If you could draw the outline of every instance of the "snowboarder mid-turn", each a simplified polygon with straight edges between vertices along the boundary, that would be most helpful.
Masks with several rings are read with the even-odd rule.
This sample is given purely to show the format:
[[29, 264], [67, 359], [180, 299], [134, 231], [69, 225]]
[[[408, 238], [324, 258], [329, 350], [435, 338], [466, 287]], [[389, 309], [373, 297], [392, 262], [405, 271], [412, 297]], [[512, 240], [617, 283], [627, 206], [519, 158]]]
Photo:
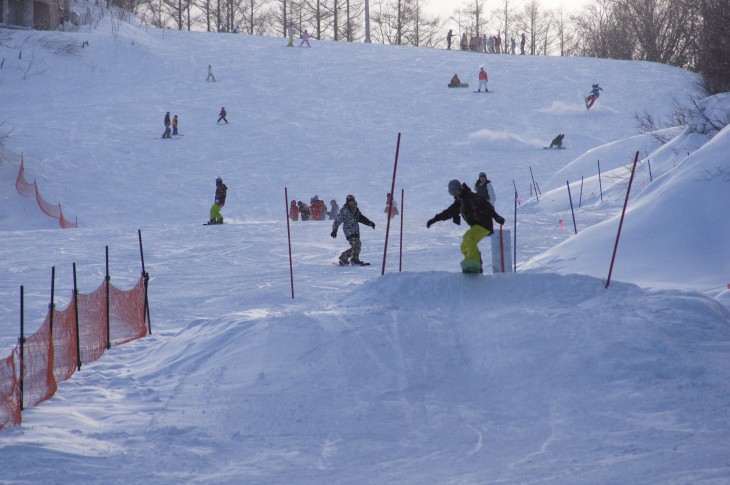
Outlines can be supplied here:
[[487, 87], [488, 79], [488, 75], [483, 66], [480, 69], [478, 78], [479, 80], [479, 87], [477, 92], [481, 92], [483, 86], [485, 92], [489, 92]]
[[219, 125], [221, 121], [224, 121], [227, 125], [228, 123], [228, 121], [226, 117], [227, 115], [227, 111], [226, 113], [225, 107], [222, 107], [219, 114], [219, 118], [218, 118], [217, 122]]
[[477, 244], [485, 237], [490, 235], [493, 231], [493, 220], [503, 225], [505, 221], [495, 210], [492, 204], [485, 199], [474, 194], [466, 184], [462, 184], [459, 180], [454, 179], [449, 182], [448, 187], [449, 194], [454, 197], [454, 202], [448, 208], [436, 215], [427, 222], [427, 229], [436, 222], [452, 219], [454, 223], [460, 224], [462, 217], [471, 228], [464, 234], [461, 248], [464, 258], [461, 263], [462, 271], [466, 273], [478, 273], [481, 269], [481, 254]]
[[359, 259], [361, 248], [361, 243], [359, 229], [359, 223], [367, 225], [374, 229], [376, 224], [360, 213], [354, 195], [348, 195], [344, 205], [333, 223], [331, 237], [336, 238], [339, 225], [342, 224], [345, 236], [350, 245], [350, 248], [342, 252], [339, 258], [339, 264], [343, 266], [348, 264], [357, 265], [368, 265]]
[[599, 97], [600, 93], [603, 89], [597, 84], [593, 84], [592, 87], [591, 92], [585, 99], [586, 109], [590, 109]]
[[210, 210], [210, 219], [208, 224], [223, 224], [223, 217], [220, 212], [220, 211], [224, 206], [227, 193], [227, 186], [223, 182], [221, 177], [216, 178], [216, 185], [215, 200]]
[[565, 135], [566, 134], [559, 134], [552, 140], [550, 146], [547, 148], [553, 148], [554, 146], [558, 148], [562, 148], [562, 142]]

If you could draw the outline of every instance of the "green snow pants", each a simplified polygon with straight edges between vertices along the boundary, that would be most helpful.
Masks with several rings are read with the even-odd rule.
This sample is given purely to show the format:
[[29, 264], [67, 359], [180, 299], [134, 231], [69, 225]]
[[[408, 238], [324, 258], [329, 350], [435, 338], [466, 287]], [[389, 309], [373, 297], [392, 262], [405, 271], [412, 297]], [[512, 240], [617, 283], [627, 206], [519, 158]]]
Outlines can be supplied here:
[[461, 250], [464, 256], [465, 260], [475, 260], [479, 263], [481, 256], [478, 246], [479, 242], [490, 234], [489, 230], [479, 225], [474, 225], [468, 230], [466, 232], [463, 237], [463, 241], [461, 245]]
[[220, 206], [220, 205], [214, 203], [211, 208], [210, 211], [210, 219], [218, 222], [221, 223], [223, 222], [223, 217], [220, 212], [221, 207]]

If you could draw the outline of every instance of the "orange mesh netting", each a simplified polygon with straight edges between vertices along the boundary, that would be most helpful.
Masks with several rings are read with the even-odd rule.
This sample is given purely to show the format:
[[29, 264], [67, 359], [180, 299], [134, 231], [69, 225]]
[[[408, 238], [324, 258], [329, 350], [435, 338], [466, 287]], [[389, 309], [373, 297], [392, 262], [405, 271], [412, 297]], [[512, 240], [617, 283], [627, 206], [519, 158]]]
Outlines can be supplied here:
[[24, 161], [21, 157], [21, 163], [18, 175], [16, 179], [16, 188], [20, 194], [29, 197], [35, 197], [37, 203], [42, 212], [58, 220], [61, 228], [77, 228], [77, 222], [71, 222], [64, 218], [60, 205], [54, 205], [47, 202], [42, 196], [39, 190], [36, 182], [30, 184], [24, 176]]
[[[82, 363], [92, 362], [101, 357], [107, 345], [107, 329], [106, 282], [89, 294], [79, 294], [73, 297], [67, 308], [61, 311], [52, 310], [53, 321], [51, 330], [51, 313], [47, 314], [43, 324], [32, 336], [26, 339], [23, 349], [23, 404], [27, 407], [36, 405], [52, 396], [56, 390], [57, 383], [70, 378], [76, 369], [79, 361], [77, 351], [76, 326], [76, 307], [78, 307], [79, 348]], [[123, 291], [109, 284], [109, 330], [112, 344], [116, 345], [145, 336], [147, 332], [145, 317], [145, 280], [142, 276], [131, 290]], [[14, 360], [19, 358], [19, 351], [17, 346], [11, 356], [0, 362], [0, 430], [8, 424], [20, 424], [20, 385]]]
[[49, 320], [46, 319], [40, 329], [31, 336], [25, 340], [22, 363], [23, 383], [23, 403], [24, 407], [34, 406], [50, 398], [56, 391], [56, 383], [53, 373], [53, 350]]
[[[78, 366], [78, 362], [76, 342], [76, 331], [74, 302], [73, 299], [63, 311], [53, 310], [53, 332], [54, 354], [54, 375], [57, 382], [61, 382], [70, 378], [73, 374]], [[49, 316], [45, 317], [48, 321]]]
[[19, 383], [16, 377], [15, 363], [17, 351], [17, 346], [13, 351], [10, 356], [0, 361], [0, 431], [8, 424], [15, 426], [21, 424], [20, 388]]

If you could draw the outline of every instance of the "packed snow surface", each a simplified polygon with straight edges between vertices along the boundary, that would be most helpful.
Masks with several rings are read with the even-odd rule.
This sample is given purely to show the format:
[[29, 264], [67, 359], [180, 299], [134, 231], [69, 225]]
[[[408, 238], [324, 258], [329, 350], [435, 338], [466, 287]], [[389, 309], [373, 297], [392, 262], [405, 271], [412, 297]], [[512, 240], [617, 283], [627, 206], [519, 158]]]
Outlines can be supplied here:
[[[141, 229], [150, 281], [152, 336], [114, 348], [60, 385], [54, 398], [24, 412], [22, 426], [0, 431], [0, 480], [4, 483], [658, 483], [664, 484], [730, 482], [730, 382], [730, 218], [730, 130], [713, 131], [703, 118], [666, 132], [671, 142], [637, 134], [635, 113], [647, 111], [661, 119], [694, 92], [697, 78], [686, 71], [652, 63], [573, 58], [491, 55], [378, 45], [312, 41], [312, 48], [287, 48], [283, 39], [161, 30], [105, 19], [92, 32], [62, 33], [11, 31], [0, 47], [0, 129], [7, 134], [0, 164], [0, 358], [8, 355], [17, 341], [19, 285], [25, 288], [25, 321], [29, 334], [41, 324], [49, 303], [51, 267], [56, 266], [56, 306], [62, 309], [71, 296], [71, 264], [77, 263], [80, 292], [92, 292], [104, 279], [104, 247], [109, 245], [112, 282], [129, 289], [141, 273], [137, 229]], [[461, 237], [466, 227], [443, 221], [426, 230], [425, 221], [452, 203], [445, 186], [455, 177], [472, 185], [481, 170], [494, 182], [497, 211], [508, 220], [502, 237], [517, 238], [517, 273], [463, 275], [459, 270]], [[290, 199], [339, 201], [352, 193], [376, 230], [361, 225], [365, 268], [334, 265], [347, 241], [330, 238], [331, 222], [291, 222], [294, 298], [290, 286], [284, 187]], [[80, 228], [65, 230], [14, 189], [22, 153], [28, 178]], [[398, 147], [395, 193], [403, 214], [391, 223], [385, 276], [381, 276], [386, 224], [384, 209]], [[205, 227], [218, 175], [229, 187], [222, 226]], [[445, 87], [453, 73], [475, 86], [480, 65], [489, 72], [489, 95]], [[606, 283], [635, 153], [640, 152], [610, 283]], [[719, 95], [704, 102], [713, 120], [728, 115], [730, 97]], [[180, 136], [161, 140], [164, 112], [180, 116]], [[597, 81], [605, 90], [589, 112], [582, 100]], [[558, 133], [565, 133], [564, 150], [543, 150]], [[230, 124], [215, 124], [224, 105]], [[491, 239], [480, 244], [489, 262]], [[205, 82], [209, 63], [217, 82]]]

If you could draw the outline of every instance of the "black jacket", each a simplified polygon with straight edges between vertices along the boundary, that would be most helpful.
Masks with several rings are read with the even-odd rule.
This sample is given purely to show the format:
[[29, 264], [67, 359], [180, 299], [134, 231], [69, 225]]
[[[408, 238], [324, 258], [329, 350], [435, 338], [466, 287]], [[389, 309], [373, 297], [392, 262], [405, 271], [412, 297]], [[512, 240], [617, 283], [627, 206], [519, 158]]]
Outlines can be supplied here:
[[494, 232], [493, 227], [493, 219], [500, 224], [504, 224], [504, 218], [498, 214], [490, 202], [472, 192], [466, 184], [462, 184], [462, 192], [458, 197], [454, 197], [454, 203], [446, 209], [435, 216], [432, 221], [444, 221], [449, 219], [453, 219], [454, 223], [459, 224], [462, 216], [469, 226], [477, 225], [481, 226], [490, 231], [490, 233]]
[[227, 187], [225, 184], [221, 183], [216, 189], [215, 198], [215, 203], [222, 207], [224, 206], [227, 193]]

